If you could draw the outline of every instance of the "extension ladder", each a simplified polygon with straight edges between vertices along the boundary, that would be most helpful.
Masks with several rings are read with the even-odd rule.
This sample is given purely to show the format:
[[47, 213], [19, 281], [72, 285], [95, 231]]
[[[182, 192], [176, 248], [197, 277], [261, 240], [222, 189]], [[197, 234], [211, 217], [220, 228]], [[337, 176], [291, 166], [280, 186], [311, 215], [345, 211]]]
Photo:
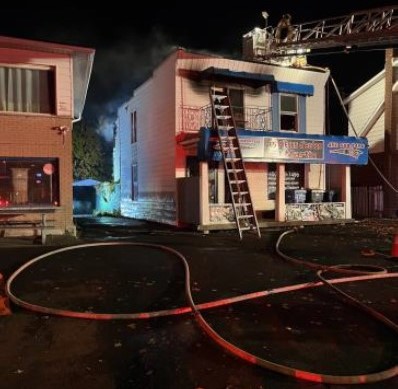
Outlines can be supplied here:
[[253, 232], [261, 238], [261, 233], [258, 224], [257, 218], [253, 206], [240, 146], [229, 96], [228, 91], [224, 88], [211, 87], [210, 92], [210, 98], [212, 107], [215, 126], [219, 141], [220, 148], [231, 195], [234, 214], [237, 227], [240, 239], [242, 239], [244, 231]]

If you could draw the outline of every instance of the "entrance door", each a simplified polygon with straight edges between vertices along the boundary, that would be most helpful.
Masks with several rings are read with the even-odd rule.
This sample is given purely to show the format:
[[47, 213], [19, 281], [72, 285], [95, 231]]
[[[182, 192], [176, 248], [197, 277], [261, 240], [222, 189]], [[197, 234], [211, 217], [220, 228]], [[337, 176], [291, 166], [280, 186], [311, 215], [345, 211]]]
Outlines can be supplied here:
[[244, 102], [244, 90], [242, 89], [229, 89], [229, 94], [231, 105], [233, 109], [233, 111], [235, 122], [237, 128], [245, 128]]

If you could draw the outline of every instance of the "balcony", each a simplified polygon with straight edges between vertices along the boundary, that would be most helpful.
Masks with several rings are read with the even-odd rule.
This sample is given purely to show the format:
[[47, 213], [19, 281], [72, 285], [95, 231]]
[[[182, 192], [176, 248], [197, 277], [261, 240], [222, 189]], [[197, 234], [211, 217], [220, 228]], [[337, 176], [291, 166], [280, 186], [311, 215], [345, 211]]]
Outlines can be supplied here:
[[[233, 109], [236, 127], [242, 129], [264, 131], [272, 131], [272, 112], [271, 107], [251, 107], [247, 106], [245, 107], [232, 107]], [[213, 114], [211, 105], [202, 107], [182, 106], [182, 132], [198, 132], [201, 127], [212, 128], [213, 127]]]

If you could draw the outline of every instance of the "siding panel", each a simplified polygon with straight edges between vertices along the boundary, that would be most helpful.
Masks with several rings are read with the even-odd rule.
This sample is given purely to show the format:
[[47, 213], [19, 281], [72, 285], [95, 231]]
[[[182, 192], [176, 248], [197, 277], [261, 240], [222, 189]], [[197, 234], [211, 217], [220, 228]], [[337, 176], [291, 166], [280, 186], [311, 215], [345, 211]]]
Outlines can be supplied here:
[[73, 108], [72, 103], [72, 79], [71, 68], [72, 70], [71, 58], [67, 55], [51, 53], [52, 54], [27, 50], [12, 49], [0, 48], [0, 65], [22, 66], [26, 67], [33, 66], [37, 66], [54, 67], [56, 74], [56, 99], [57, 115], [61, 116], [72, 117]]

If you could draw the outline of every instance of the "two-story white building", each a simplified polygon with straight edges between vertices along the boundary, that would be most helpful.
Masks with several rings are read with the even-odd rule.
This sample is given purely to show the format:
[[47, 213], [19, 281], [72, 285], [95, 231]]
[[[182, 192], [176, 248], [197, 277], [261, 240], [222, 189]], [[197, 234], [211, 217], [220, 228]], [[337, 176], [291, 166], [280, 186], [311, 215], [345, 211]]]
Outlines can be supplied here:
[[345, 103], [348, 109], [350, 118], [349, 135], [357, 135], [368, 138], [369, 146], [369, 153], [374, 163], [367, 166], [359, 166], [354, 168], [352, 176], [354, 207], [355, 216], [362, 217], [396, 217], [398, 213], [398, 196], [394, 188], [398, 188], [398, 176], [396, 167], [398, 162], [398, 123], [397, 119], [398, 101], [398, 53], [392, 49], [387, 49], [386, 54], [385, 68], [361, 86], [345, 99]]
[[317, 68], [296, 68], [225, 58], [207, 54], [193, 53], [180, 48], [172, 52], [154, 71], [151, 77], [134, 91], [133, 97], [119, 108], [115, 149], [115, 172], [121, 183], [121, 212], [123, 216], [177, 225], [191, 224], [204, 231], [235, 226], [231, 203], [231, 196], [214, 128], [214, 120], [209, 91], [219, 87], [228, 94], [232, 106], [253, 205], [261, 227], [282, 222], [310, 222], [351, 219], [350, 164], [363, 164], [367, 162], [367, 139], [325, 135], [325, 86], [329, 77], [329, 70]]

